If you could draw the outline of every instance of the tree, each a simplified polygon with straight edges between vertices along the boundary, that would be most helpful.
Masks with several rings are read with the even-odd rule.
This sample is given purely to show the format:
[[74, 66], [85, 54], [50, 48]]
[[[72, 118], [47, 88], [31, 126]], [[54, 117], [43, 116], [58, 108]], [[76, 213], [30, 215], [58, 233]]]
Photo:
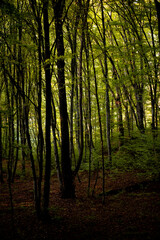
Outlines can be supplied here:
[[43, 3], [43, 13], [44, 25], [45, 45], [45, 63], [44, 61], [45, 66], [45, 70], [46, 90], [46, 139], [45, 137], [46, 143], [46, 158], [45, 171], [44, 190], [44, 197], [43, 208], [44, 214], [47, 218], [48, 212], [49, 202], [50, 188], [50, 184], [51, 164], [51, 137], [50, 133], [51, 121], [51, 82], [50, 63], [50, 43], [49, 28], [48, 9], [49, 0], [44, 0]]
[[[111, 148], [110, 131], [110, 107], [109, 94], [109, 90], [108, 73], [107, 59], [106, 48], [106, 34], [105, 29], [104, 12], [103, 1], [101, 0], [101, 5], [102, 23], [102, 28], [103, 30], [102, 37], [104, 52], [103, 50], [104, 58], [104, 75], [106, 87], [106, 118], [107, 132], [107, 136], [108, 154], [109, 164], [113, 163], [112, 162], [111, 157]], [[105, 175], [104, 164], [104, 160], [102, 164], [103, 168], [103, 203], [105, 200]]]
[[160, 42], [160, 5], [159, 1], [155, 0], [154, 0], [156, 8], [158, 21], [158, 30], [159, 44]]
[[61, 188], [63, 198], [74, 198], [75, 196], [75, 189], [73, 181], [73, 177], [71, 167], [71, 162], [69, 150], [69, 138], [68, 119], [67, 106], [65, 82], [64, 69], [65, 62], [64, 61], [64, 52], [63, 31], [63, 16], [65, 4], [64, 0], [62, 1], [58, 0], [53, 2], [54, 13], [55, 19], [56, 41], [57, 57], [57, 62], [58, 80], [57, 78], [58, 84], [59, 95], [60, 109], [61, 131], [61, 154], [62, 176], [62, 190]]
[[0, 111], [0, 180], [2, 184], [3, 182], [3, 174], [2, 159], [2, 123], [1, 110]]

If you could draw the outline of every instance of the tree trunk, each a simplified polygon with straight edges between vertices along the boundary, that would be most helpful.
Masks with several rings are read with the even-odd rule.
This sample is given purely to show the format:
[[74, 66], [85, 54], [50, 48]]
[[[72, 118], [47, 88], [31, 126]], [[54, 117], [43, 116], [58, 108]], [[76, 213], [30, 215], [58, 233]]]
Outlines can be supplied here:
[[41, 198], [42, 192], [41, 194], [42, 189], [41, 189], [43, 173], [43, 152], [44, 142], [42, 126], [42, 115], [41, 111], [42, 103], [42, 68], [41, 70], [42, 62], [42, 53], [41, 49], [42, 39], [42, 31], [41, 20], [39, 16], [38, 18], [38, 60], [39, 64], [38, 67], [39, 67], [38, 71], [39, 75], [38, 84], [38, 150], [37, 148], [38, 152], [37, 156], [38, 158], [39, 169], [38, 186], [38, 191], [37, 195], [38, 199], [37, 209], [39, 210], [37, 212], [40, 216], [41, 208]]
[[160, 2], [159, 2], [156, 0], [155, 0], [155, 4], [157, 12], [158, 24], [158, 31], [159, 43], [160, 45]]
[[1, 108], [0, 110], [0, 182], [3, 183], [3, 174], [2, 159], [2, 121], [1, 112]]
[[[19, 97], [19, 101], [20, 115], [20, 133], [21, 137], [22, 151], [22, 174], [24, 177], [25, 173], [25, 165], [26, 155], [25, 151], [26, 139], [25, 130], [26, 132], [25, 119], [25, 115], [24, 111], [25, 105], [25, 97], [21, 98], [22, 97]], [[22, 60], [22, 52], [21, 45], [19, 45], [18, 50], [18, 61], [19, 65], [17, 73], [17, 83], [21, 86], [23, 93], [24, 91], [24, 74]], [[18, 38], [21, 43], [22, 37], [22, 23], [20, 22], [18, 30]]]
[[[92, 125], [91, 120], [92, 116], [91, 105], [91, 85], [90, 81], [91, 81], [90, 77], [89, 58], [89, 35], [88, 28], [87, 17], [86, 15], [86, 20], [85, 35], [85, 50], [86, 60], [86, 64], [87, 70], [86, 68], [87, 76], [87, 111], [86, 109], [87, 113], [86, 115], [87, 117], [86, 121], [87, 123], [88, 141], [87, 147], [89, 148], [89, 156], [88, 162], [89, 160], [89, 166], [88, 189], [88, 197], [90, 193], [90, 189], [91, 181], [90, 183], [91, 175], [91, 168], [92, 150], [93, 144], [92, 129]], [[85, 14], [87, 15], [88, 13]]]
[[[101, 9], [103, 32], [102, 39], [103, 37], [103, 41], [104, 53], [103, 51], [104, 57], [104, 73], [106, 88], [106, 119], [107, 137], [108, 155], [109, 165], [111, 165], [112, 164], [111, 151], [110, 131], [110, 108], [109, 95], [109, 91], [108, 74], [107, 58], [106, 49], [106, 40], [105, 27], [104, 14], [104, 10], [103, 1], [101, 0]], [[103, 202], [105, 202], [105, 193], [104, 195], [105, 189], [105, 175], [104, 162], [102, 163], [103, 169]]]
[[116, 89], [117, 93], [116, 104], [118, 111], [118, 119], [119, 135], [119, 145], [122, 146], [124, 142], [124, 130], [123, 123], [122, 108], [120, 93], [120, 90], [118, 86]]
[[12, 182], [14, 182], [14, 180], [16, 173], [17, 165], [18, 161], [19, 147], [19, 139], [20, 123], [20, 119], [19, 104], [19, 95], [17, 90], [16, 100], [17, 116], [17, 128], [16, 132], [17, 132], [16, 136], [17, 140], [16, 145], [17, 143], [16, 150], [16, 154], [14, 167], [12, 177]]
[[[91, 41], [90, 40], [90, 44], [92, 59], [93, 67], [94, 75], [95, 91], [96, 97], [96, 101], [98, 110], [98, 114], [99, 128], [100, 133], [101, 147], [101, 151], [102, 163], [104, 163], [104, 147], [103, 132], [101, 118], [100, 106], [98, 94], [98, 88], [97, 79], [95, 65], [94, 57], [92, 47]], [[97, 168], [97, 174], [95, 183], [94, 187], [93, 192], [92, 194], [94, 195], [95, 186], [96, 186], [98, 178], [99, 163], [98, 161]]]
[[56, 111], [53, 98], [53, 94], [52, 96], [52, 121], [51, 123], [53, 136], [54, 148], [55, 161], [56, 165], [57, 175], [59, 181], [60, 187], [61, 190], [62, 188], [62, 175], [60, 167], [60, 164], [59, 157], [57, 144], [56, 133], [55, 129], [56, 131]]
[[71, 66], [71, 70], [72, 84], [71, 88], [70, 107], [70, 157], [72, 160], [72, 156], [74, 156], [74, 152], [73, 137], [73, 127], [74, 123], [73, 120], [74, 106], [74, 102], [75, 88], [77, 76], [77, 56], [76, 58], [77, 50], [77, 33], [80, 16], [80, 8], [79, 6], [76, 10], [76, 15], [73, 33], [71, 36], [71, 34], [68, 22], [67, 24], [68, 36], [69, 42], [71, 49], [72, 53]]
[[84, 146], [83, 131], [83, 113], [82, 104], [83, 96], [82, 79], [82, 59], [84, 44], [84, 33], [82, 32], [81, 46], [80, 49], [80, 55], [79, 72], [79, 108], [78, 117], [79, 122], [78, 124], [79, 128], [78, 130], [79, 136], [78, 140], [79, 146], [79, 155], [77, 165], [74, 171], [74, 176], [76, 176], [78, 172], [82, 161], [83, 155]]
[[45, 170], [44, 189], [44, 200], [43, 205], [44, 217], [48, 217], [49, 198], [50, 194], [50, 184], [51, 164], [51, 138], [50, 134], [51, 118], [51, 82], [50, 63], [50, 47], [49, 32], [49, 28], [48, 9], [48, 0], [44, 0], [43, 3], [43, 14], [44, 24], [45, 44], [45, 63], [44, 61], [45, 66], [45, 70], [46, 90], [46, 127], [45, 125], [46, 131], [46, 137], [45, 135], [46, 141], [46, 155]]
[[63, 15], [63, 11], [65, 6], [65, 1], [63, 0], [62, 1], [58, 0], [55, 4], [54, 7], [55, 21], [56, 37], [57, 59], [58, 81], [59, 98], [60, 108], [61, 130], [61, 154], [62, 176], [62, 197], [65, 198], [74, 198], [75, 196], [75, 188], [74, 186], [72, 173], [71, 166], [71, 162], [69, 150], [69, 139], [68, 118], [67, 108], [66, 91], [65, 83], [64, 68], [64, 52], [63, 31], [63, 23], [62, 19]]
[[143, 133], [145, 132], [144, 124], [143, 120], [144, 122], [144, 117], [143, 102], [143, 87], [138, 87], [136, 83], [135, 86], [136, 84], [135, 89], [135, 93], [137, 106], [136, 107], [137, 112], [138, 124], [138, 128], [142, 134]]

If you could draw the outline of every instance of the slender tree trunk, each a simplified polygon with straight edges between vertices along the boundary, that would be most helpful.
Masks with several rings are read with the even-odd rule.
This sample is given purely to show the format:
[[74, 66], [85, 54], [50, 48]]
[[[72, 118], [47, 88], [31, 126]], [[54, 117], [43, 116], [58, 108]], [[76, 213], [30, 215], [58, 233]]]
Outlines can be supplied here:
[[[96, 100], [98, 112], [99, 129], [100, 133], [101, 146], [101, 150], [102, 164], [104, 161], [104, 147], [103, 132], [101, 118], [100, 106], [98, 94], [98, 89], [97, 78], [95, 66], [94, 56], [93, 53], [91, 41], [90, 40], [90, 44], [92, 59], [93, 67], [94, 75], [95, 91], [96, 96]], [[94, 196], [94, 190], [97, 183], [98, 177], [99, 166], [99, 162], [98, 161], [97, 168], [97, 174], [95, 183], [93, 191], [92, 195], [93, 194]]]
[[[25, 131], [26, 133], [25, 119], [25, 115], [24, 111], [25, 105], [25, 97], [21, 98], [22, 97], [19, 97], [19, 101], [20, 115], [20, 133], [21, 137], [22, 151], [22, 174], [24, 177], [25, 173], [25, 165], [26, 155], [25, 151], [26, 139]], [[19, 45], [18, 50], [18, 61], [19, 65], [17, 73], [17, 83], [21, 86], [23, 93], [24, 91], [24, 84], [25, 86], [24, 79], [24, 71], [22, 61], [22, 52], [21, 45]], [[18, 31], [18, 39], [20, 43], [22, 40], [22, 24], [20, 21]]]
[[50, 49], [49, 32], [49, 28], [48, 9], [48, 5], [49, 1], [47, 0], [43, 0], [43, 12], [44, 24], [45, 44], [45, 70], [46, 90], [46, 137], [46, 157], [45, 170], [44, 189], [44, 200], [43, 205], [44, 217], [48, 217], [49, 198], [50, 194], [50, 184], [51, 164], [51, 138], [50, 134], [51, 118], [51, 82], [50, 63]]
[[116, 104], [118, 111], [118, 120], [119, 136], [119, 145], [122, 146], [124, 142], [124, 130], [123, 121], [122, 110], [122, 106], [120, 94], [120, 90], [118, 86], [116, 89], [117, 93]]
[[54, 147], [55, 163], [56, 163], [57, 175], [59, 181], [60, 187], [60, 191], [62, 188], [62, 175], [60, 165], [58, 150], [57, 144], [56, 133], [56, 111], [54, 102], [53, 98], [53, 94], [52, 97], [52, 124], [51, 122], [53, 137]]
[[25, 127], [26, 129], [25, 122], [25, 117], [23, 105], [24, 105], [23, 100], [20, 96], [19, 98], [19, 102], [20, 118], [20, 134], [22, 149], [22, 174], [24, 177], [25, 173], [25, 166], [26, 154], [25, 150], [26, 140], [26, 136], [25, 131], [26, 133]]
[[12, 174], [13, 158], [13, 149], [12, 134], [13, 134], [12, 131], [12, 115], [11, 102], [11, 98], [9, 93], [10, 91], [8, 81], [5, 70], [4, 71], [4, 75], [6, 87], [7, 104], [8, 110], [8, 144], [9, 142], [8, 146], [9, 150], [8, 148], [8, 161], [7, 165], [8, 169], [8, 181], [12, 178]]
[[[116, 90], [117, 95], [115, 96], [114, 92], [112, 91], [114, 90], [111, 90], [115, 100], [116, 105], [118, 112], [118, 123], [119, 139], [119, 144], [120, 146], [123, 145], [124, 137], [124, 129], [123, 122], [122, 109], [121, 96], [121, 92], [120, 88], [117, 83]], [[112, 62], [113, 72], [113, 76], [116, 82], [118, 81], [118, 73], [115, 66], [113, 59], [111, 62]]]
[[[86, 32], [85, 39], [85, 52], [86, 58], [87, 76], [87, 119], [86, 119], [88, 127], [88, 145], [87, 143], [89, 150], [89, 172], [88, 193], [88, 197], [90, 193], [90, 189], [91, 181], [90, 183], [91, 175], [91, 168], [92, 150], [93, 144], [92, 131], [91, 114], [92, 116], [91, 105], [91, 85], [90, 81], [91, 81], [90, 77], [89, 58], [89, 35], [88, 28], [88, 24], [86, 21], [86, 27], [85, 34]], [[87, 20], [87, 15], [86, 18]]]
[[[131, 95], [124, 84], [123, 83], [123, 88], [126, 99], [127, 99], [130, 106], [131, 113], [132, 115], [132, 120], [134, 116], [134, 118], [136, 123], [137, 129], [138, 127], [138, 121], [136, 113], [134, 108], [132, 99]], [[132, 122], [133, 124], [133, 121]]]
[[25, 127], [26, 132], [26, 136], [29, 149], [29, 155], [31, 163], [32, 172], [33, 176], [33, 181], [34, 193], [35, 211], [36, 209], [37, 214], [39, 214], [38, 211], [39, 211], [38, 204], [38, 197], [37, 192], [38, 194], [37, 183], [37, 177], [35, 165], [35, 162], [32, 149], [31, 139], [29, 129], [29, 107], [26, 101], [26, 104], [24, 108], [25, 119], [25, 123], [26, 129]]
[[160, 2], [159, 2], [156, 0], [154, 0], [157, 12], [158, 24], [158, 31], [159, 43], [160, 45]]
[[42, 192], [41, 194], [42, 188], [41, 184], [42, 186], [43, 170], [43, 152], [44, 142], [42, 126], [42, 115], [41, 111], [42, 105], [42, 67], [41, 69], [42, 63], [42, 53], [41, 49], [42, 39], [42, 32], [41, 19], [42, 18], [38, 17], [38, 59], [39, 65], [38, 73], [39, 71], [38, 89], [38, 157], [39, 168], [38, 187], [38, 191], [37, 195], [38, 199], [38, 204], [37, 208], [38, 210], [37, 212], [40, 217], [41, 209], [41, 198]]
[[145, 132], [144, 123], [144, 116], [143, 101], [143, 86], [142, 88], [137, 86], [135, 86], [135, 93], [137, 105], [136, 108], [137, 112], [138, 124], [138, 128], [142, 134], [143, 133]]
[[109, 91], [108, 74], [107, 58], [106, 49], [106, 40], [105, 25], [104, 14], [104, 10], [103, 1], [101, 0], [101, 10], [102, 18], [103, 34], [103, 38], [104, 54], [103, 52], [104, 56], [104, 74], [106, 86], [106, 117], [107, 137], [108, 153], [109, 164], [111, 165], [112, 163], [111, 152], [111, 148], [110, 131], [110, 106], [109, 95]]
[[80, 137], [79, 144], [79, 155], [77, 165], [74, 171], [74, 176], [76, 176], [78, 172], [82, 161], [83, 155], [84, 146], [83, 131], [83, 110], [82, 108], [83, 96], [82, 77], [82, 60], [84, 44], [84, 34], [82, 31], [82, 37], [81, 41], [80, 54], [79, 71], [79, 114], [78, 112], [79, 119], [79, 123], [78, 125], [80, 130], [79, 133]]
[[123, 104], [125, 108], [125, 116], [127, 124], [126, 122], [127, 125], [128, 135], [130, 138], [131, 134], [131, 125], [129, 113], [128, 106], [128, 102], [124, 103]]
[[2, 121], [1, 112], [1, 108], [0, 111], [0, 180], [2, 184], [3, 182], [3, 172], [2, 157]]
[[[108, 74], [107, 58], [106, 49], [106, 39], [105, 26], [104, 15], [104, 11], [103, 0], [101, 0], [101, 11], [102, 19], [103, 35], [102, 34], [103, 38], [104, 56], [104, 73], [106, 88], [106, 119], [107, 137], [108, 155], [109, 165], [111, 165], [112, 164], [111, 149], [110, 130], [110, 108], [109, 95], [109, 91]], [[103, 204], [105, 201], [105, 170], [104, 161], [102, 162], [103, 170], [103, 200], [102, 198]]]
[[74, 152], [73, 135], [73, 129], [74, 121], [73, 123], [74, 106], [74, 102], [75, 88], [77, 76], [77, 56], [76, 58], [77, 50], [77, 33], [80, 16], [80, 7], [77, 7], [76, 12], [76, 18], [73, 30], [73, 38], [70, 32], [69, 25], [70, 24], [67, 24], [68, 36], [69, 42], [71, 49], [72, 53], [71, 66], [72, 86], [71, 86], [70, 109], [70, 157], [72, 160], [72, 156], [74, 156]]
[[12, 182], [14, 182], [14, 180], [16, 173], [17, 165], [18, 161], [19, 147], [19, 138], [20, 124], [20, 120], [19, 105], [19, 95], [17, 90], [16, 104], [17, 112], [17, 125], [16, 136], [17, 140], [16, 145], [17, 143], [16, 150], [16, 154], [14, 167], [12, 177]]

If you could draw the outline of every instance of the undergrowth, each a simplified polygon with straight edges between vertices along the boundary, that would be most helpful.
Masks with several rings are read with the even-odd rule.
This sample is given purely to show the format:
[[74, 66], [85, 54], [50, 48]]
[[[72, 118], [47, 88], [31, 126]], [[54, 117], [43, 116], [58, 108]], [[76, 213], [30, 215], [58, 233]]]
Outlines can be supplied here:
[[144, 171], [150, 173], [152, 173], [158, 176], [160, 172], [160, 139], [158, 135], [154, 140], [153, 135], [148, 133], [139, 135], [141, 134], [136, 135], [130, 139], [125, 139], [127, 140], [123, 142], [125, 143], [120, 147], [118, 151], [117, 151], [112, 154], [112, 158], [113, 168], [118, 168], [124, 170], [137, 170]]
[[[160, 137], [158, 134], [156, 138], [153, 138], [153, 134], [149, 131], [144, 134], [140, 134], [139, 132], [135, 132], [131, 137], [124, 138], [123, 145], [119, 147], [118, 137], [112, 138], [112, 170], [130, 171], [135, 170], [141, 171], [147, 174], [152, 175], [159, 177], [160, 173]], [[91, 171], [102, 167], [101, 146], [99, 142], [92, 151], [91, 167]], [[108, 169], [110, 168], [108, 162], [107, 145], [104, 149], [104, 154], [105, 168]], [[84, 170], [89, 171], [89, 164], [87, 159], [86, 161], [82, 162], [81, 168], [82, 172]]]

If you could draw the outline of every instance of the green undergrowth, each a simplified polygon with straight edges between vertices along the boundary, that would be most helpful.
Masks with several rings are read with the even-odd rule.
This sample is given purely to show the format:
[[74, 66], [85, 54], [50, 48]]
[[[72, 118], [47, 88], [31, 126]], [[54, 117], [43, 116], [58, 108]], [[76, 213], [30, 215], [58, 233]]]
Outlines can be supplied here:
[[129, 139], [125, 139], [123, 145], [116, 151], [112, 154], [112, 160], [113, 168], [118, 168], [122, 170], [136, 170], [153, 173], [154, 174], [158, 176], [160, 171], [160, 139], [158, 135], [154, 140], [152, 134], [147, 133], [149, 134], [136, 135], [133, 137]]
[[[109, 166], [107, 150], [107, 145], [104, 149], [104, 154], [105, 168], [107, 169], [112, 168], [115, 172], [116, 170], [121, 171], [132, 171], [136, 170], [138, 171], [154, 177], [159, 177], [160, 173], [160, 133], [154, 139], [152, 132], [148, 131], [144, 134], [140, 134], [139, 132], [135, 132], [131, 137], [126, 137], [123, 141], [123, 145], [119, 146], [119, 141], [118, 137], [113, 138], [111, 143], [112, 145], [112, 166]], [[93, 150], [92, 148], [91, 168], [91, 172], [98, 168], [102, 169], [102, 164], [101, 145], [97, 144]], [[81, 167], [81, 171], [89, 171], [89, 166], [88, 155], [86, 160], [82, 162]]]

